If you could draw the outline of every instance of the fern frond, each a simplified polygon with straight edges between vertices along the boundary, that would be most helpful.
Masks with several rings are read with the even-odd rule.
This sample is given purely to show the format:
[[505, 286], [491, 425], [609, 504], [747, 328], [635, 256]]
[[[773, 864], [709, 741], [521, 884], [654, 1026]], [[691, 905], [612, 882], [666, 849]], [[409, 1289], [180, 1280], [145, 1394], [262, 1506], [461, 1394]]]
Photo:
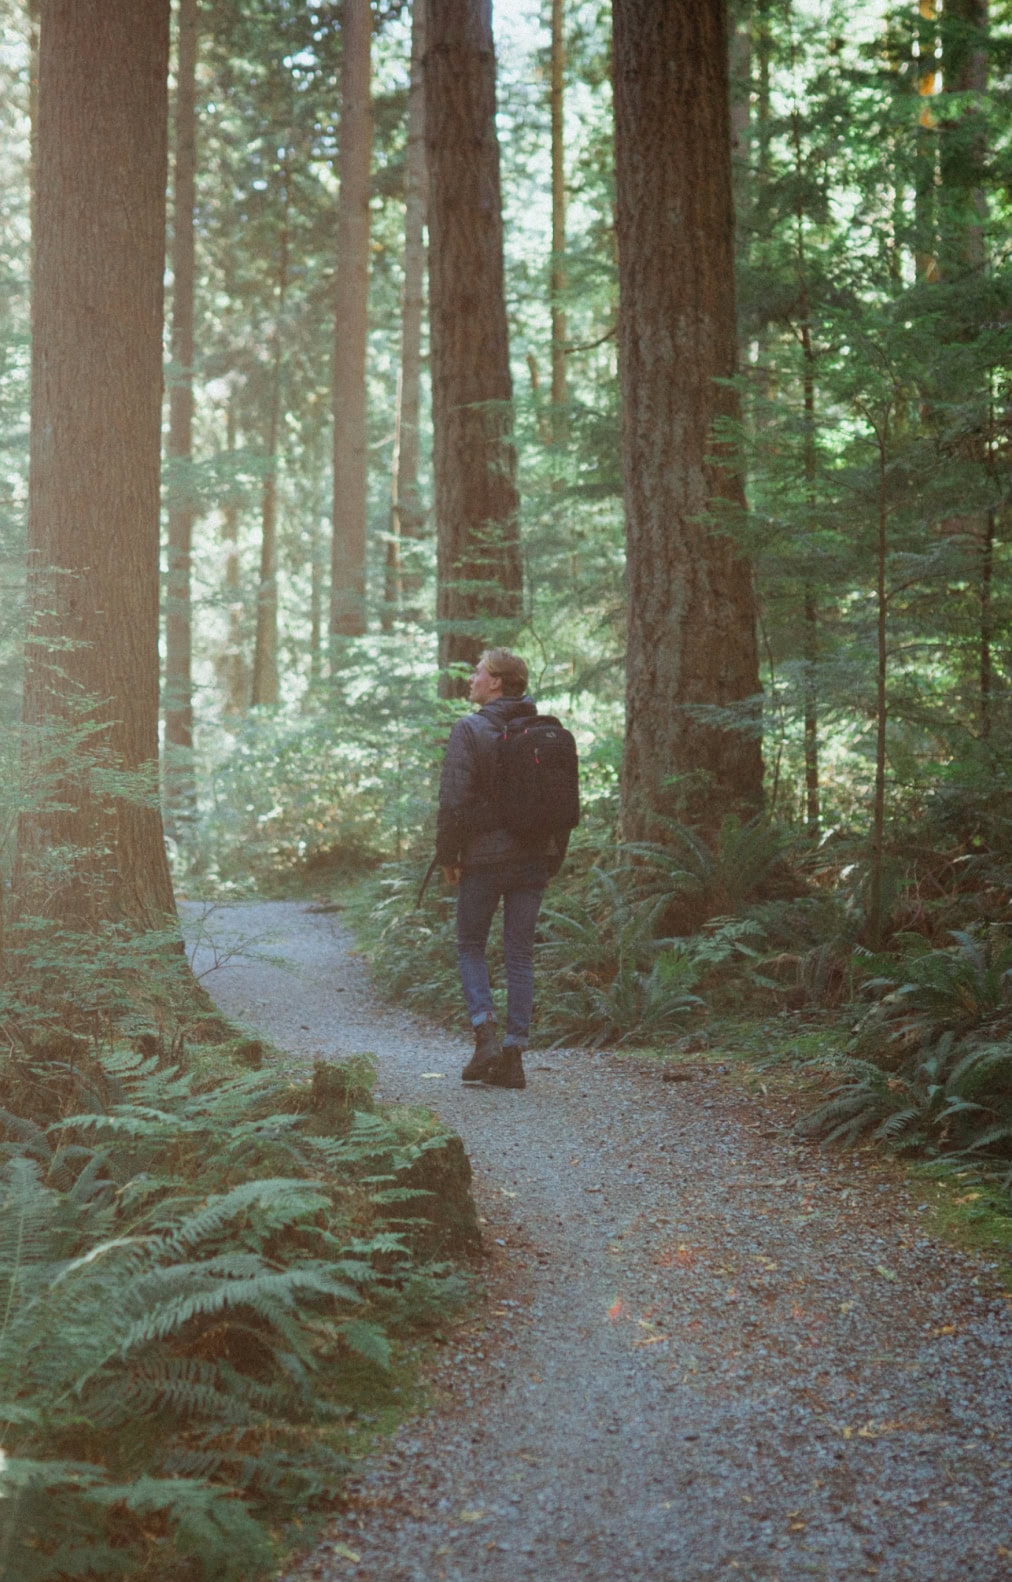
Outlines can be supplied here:
[[384, 1331], [376, 1325], [364, 1319], [352, 1319], [340, 1325], [339, 1332], [345, 1343], [354, 1351], [366, 1360], [385, 1371], [389, 1370], [391, 1360], [389, 1340]]

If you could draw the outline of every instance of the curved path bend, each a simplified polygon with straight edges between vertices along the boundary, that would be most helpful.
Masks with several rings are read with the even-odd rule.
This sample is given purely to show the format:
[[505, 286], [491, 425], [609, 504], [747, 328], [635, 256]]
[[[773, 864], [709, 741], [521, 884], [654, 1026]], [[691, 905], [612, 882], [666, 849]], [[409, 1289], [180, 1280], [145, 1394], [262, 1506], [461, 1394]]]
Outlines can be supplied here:
[[528, 1088], [519, 1094], [460, 1084], [468, 1042], [378, 1001], [340, 918], [296, 903], [259, 903], [184, 912], [197, 968], [221, 1009], [297, 1056], [333, 1058], [369, 1050], [378, 1058], [382, 1099], [431, 1105], [465, 1139], [489, 1252], [488, 1301], [450, 1340], [434, 1378], [432, 1410], [406, 1424], [357, 1479], [325, 1542], [290, 1575], [290, 1582], [732, 1582], [853, 1582], [1005, 1582], [1012, 1574], [1012, 1310], [990, 1266], [935, 1240], [894, 1176], [791, 1138], [713, 1066], [678, 1084], [604, 1055], [562, 1051], [528, 1056]]

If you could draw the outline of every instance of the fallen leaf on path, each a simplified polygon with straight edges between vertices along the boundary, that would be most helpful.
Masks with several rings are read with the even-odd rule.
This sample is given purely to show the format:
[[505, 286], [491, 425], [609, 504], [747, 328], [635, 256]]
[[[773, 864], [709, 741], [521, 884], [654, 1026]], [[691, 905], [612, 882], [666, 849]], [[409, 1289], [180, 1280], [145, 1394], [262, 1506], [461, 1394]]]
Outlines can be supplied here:
[[361, 1563], [361, 1555], [342, 1542], [335, 1542], [330, 1546], [333, 1553], [355, 1564]]
[[483, 1509], [465, 1509], [458, 1513], [457, 1520], [466, 1523], [472, 1523], [484, 1520], [487, 1512]]
[[608, 1310], [608, 1317], [610, 1321], [614, 1321], [621, 1317], [625, 1309], [624, 1301], [619, 1296]]
[[881, 1264], [876, 1266], [876, 1271], [885, 1279], [893, 1283], [897, 1283], [898, 1277], [895, 1272], [891, 1270], [886, 1266]]
[[435, 1080], [441, 1080], [445, 1078], [445, 1073], [437, 1072], [423, 1072], [421, 1075], [422, 1079]]

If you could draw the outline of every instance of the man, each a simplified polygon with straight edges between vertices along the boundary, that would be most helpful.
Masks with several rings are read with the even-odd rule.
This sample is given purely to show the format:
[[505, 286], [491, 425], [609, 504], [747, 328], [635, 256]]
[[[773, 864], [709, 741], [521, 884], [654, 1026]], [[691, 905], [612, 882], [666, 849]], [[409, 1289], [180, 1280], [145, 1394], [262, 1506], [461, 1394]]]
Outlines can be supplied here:
[[[518, 1090], [526, 1085], [522, 1054], [528, 1043], [534, 992], [533, 945], [538, 916], [548, 879], [560, 868], [568, 842], [568, 830], [530, 844], [503, 827], [496, 814], [496, 776], [500, 737], [509, 721], [521, 716], [534, 717], [538, 711], [527, 693], [528, 667], [522, 659], [503, 647], [484, 651], [470, 679], [469, 698], [479, 710], [457, 721], [450, 734], [440, 784], [436, 858], [448, 882], [457, 886], [457, 934], [459, 967], [466, 1006], [475, 1034], [474, 1054], [462, 1073], [462, 1080]], [[503, 901], [504, 949], [507, 986], [506, 1030], [500, 1045], [486, 958], [488, 936], [499, 902]]]

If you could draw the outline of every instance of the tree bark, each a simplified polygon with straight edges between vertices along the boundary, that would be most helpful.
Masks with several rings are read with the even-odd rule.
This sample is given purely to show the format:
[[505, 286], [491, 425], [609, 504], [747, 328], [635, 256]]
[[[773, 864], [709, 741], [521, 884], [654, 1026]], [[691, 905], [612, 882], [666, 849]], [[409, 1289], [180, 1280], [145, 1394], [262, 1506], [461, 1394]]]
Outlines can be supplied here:
[[622, 787], [623, 830], [628, 839], [664, 839], [664, 819], [675, 817], [715, 834], [728, 811], [754, 812], [760, 804], [762, 767], [755, 712], [759, 686], [751, 569], [728, 538], [704, 526], [700, 515], [719, 502], [741, 507], [743, 490], [725, 446], [714, 441], [714, 420], [738, 417], [737, 393], [726, 383], [735, 371], [736, 349], [727, 39], [723, 4], [716, 0], [613, 0], [617, 203], [620, 297], [619, 334], [629, 598], [626, 747]]
[[366, 370], [369, 273], [369, 209], [372, 127], [370, 84], [371, 14], [369, 0], [343, 0], [341, 100], [333, 390], [334, 428], [333, 467], [333, 528], [330, 626], [332, 639], [362, 635], [366, 629], [367, 429]]
[[945, 110], [941, 130], [942, 272], [948, 279], [960, 273], [982, 270], [986, 260], [984, 228], [987, 215], [984, 181], [986, 148], [983, 118], [973, 100], [986, 93], [988, 82], [988, 0], [945, 0], [941, 32], [944, 95], [973, 96], [965, 108], [953, 115]]
[[[222, 539], [224, 548], [223, 587], [225, 608], [227, 613], [227, 633], [225, 647], [218, 660], [218, 672], [224, 688], [224, 711], [227, 718], [239, 718], [246, 712], [248, 701], [247, 668], [243, 650], [243, 610], [239, 540], [239, 493], [234, 473], [234, 466], [230, 465], [225, 495], [222, 505]], [[229, 396], [226, 419], [226, 455], [232, 460], [236, 448], [236, 432], [235, 397]]]
[[567, 326], [564, 302], [566, 283], [565, 261], [566, 239], [566, 200], [564, 166], [564, 89], [565, 67], [564, 10], [563, 0], [552, 0], [551, 21], [551, 73], [550, 96], [552, 192], [552, 256], [550, 272], [552, 439], [561, 446], [568, 438]]
[[424, 63], [426, 32], [426, 0], [412, 0], [412, 48], [405, 177], [405, 232], [400, 365], [392, 487], [392, 541], [386, 601], [388, 608], [402, 609], [407, 619], [418, 620], [421, 613], [417, 606], [421, 588], [421, 575], [414, 546], [421, 537], [426, 515], [419, 488], [419, 422], [420, 418], [425, 259], [425, 228], [427, 204], [427, 176], [424, 107]]
[[[956, 94], [962, 99], [957, 110], [944, 109], [940, 127], [940, 274], [950, 286], [982, 278], [987, 264], [985, 171], [987, 157], [986, 130], [980, 102], [989, 85], [988, 41], [989, 11], [987, 0], [945, 0], [942, 15], [943, 106]], [[978, 645], [977, 716], [981, 740], [989, 740], [993, 722], [993, 646], [994, 636], [993, 589], [996, 514], [993, 508], [951, 520], [948, 528], [975, 547], [977, 558]], [[945, 392], [946, 402], [965, 402], [964, 428], [975, 436], [970, 442], [994, 483], [996, 437], [994, 393], [980, 373], [970, 375], [970, 387], [959, 390], [951, 385]]]
[[159, 500], [169, 0], [43, 0], [41, 19], [29, 509], [30, 609], [23, 710], [28, 791], [34, 799], [20, 816], [14, 881], [17, 918], [45, 917], [71, 930], [92, 930], [110, 920], [142, 930], [162, 926], [175, 915], [157, 796], [158, 710]]
[[917, 47], [917, 76], [920, 101], [915, 161], [915, 266], [918, 279], [933, 281], [938, 277], [937, 245], [937, 137], [934, 101], [939, 85], [936, 57], [938, 38], [938, 0], [918, 0]]
[[473, 665], [486, 641], [505, 632], [520, 616], [522, 576], [518, 533], [514, 454], [510, 439], [511, 382], [503, 285], [503, 257], [498, 148], [495, 124], [495, 65], [489, 0], [429, 0], [429, 30], [425, 64], [426, 136], [430, 175], [430, 303], [435, 501], [437, 528], [437, 619], [440, 631], [441, 690], [448, 696], [461, 690], [460, 669]]
[[179, 0], [176, 100], [172, 261], [173, 278], [167, 486], [168, 498], [168, 567], [165, 621], [165, 803], [169, 830], [178, 840], [192, 821], [197, 804], [193, 757], [191, 566], [193, 525], [196, 513], [192, 452], [194, 347], [196, 122], [197, 0]]
[[261, 497], [261, 541], [251, 699], [253, 706], [274, 706], [279, 702], [278, 642], [277, 506], [285, 327], [289, 274], [291, 182], [291, 152], [286, 145], [280, 173], [283, 186], [276, 297], [277, 306], [272, 334], [272, 352], [265, 445], [265, 468]]

